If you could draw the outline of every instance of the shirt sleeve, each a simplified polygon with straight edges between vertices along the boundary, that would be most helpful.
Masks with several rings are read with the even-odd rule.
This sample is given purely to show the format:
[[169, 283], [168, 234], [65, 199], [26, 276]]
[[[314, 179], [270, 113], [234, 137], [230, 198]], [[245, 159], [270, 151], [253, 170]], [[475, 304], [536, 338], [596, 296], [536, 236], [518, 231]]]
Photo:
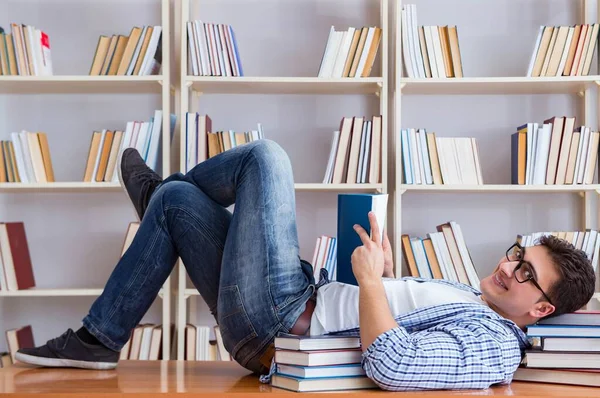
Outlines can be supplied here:
[[425, 330], [409, 334], [405, 328], [399, 326], [381, 334], [368, 348], [363, 354], [362, 364], [368, 377], [384, 390], [400, 391], [436, 389], [483, 389], [493, 384], [510, 382], [513, 374], [520, 362], [521, 354], [517, 340], [507, 333], [500, 336], [491, 334], [482, 326], [466, 327], [451, 326], [437, 327], [433, 330]]

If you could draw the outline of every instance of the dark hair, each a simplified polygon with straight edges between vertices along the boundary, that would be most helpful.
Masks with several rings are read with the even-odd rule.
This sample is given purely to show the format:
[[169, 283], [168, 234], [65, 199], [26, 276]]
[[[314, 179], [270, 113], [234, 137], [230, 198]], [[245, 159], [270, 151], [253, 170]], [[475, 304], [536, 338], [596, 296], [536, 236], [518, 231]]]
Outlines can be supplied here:
[[574, 245], [565, 240], [552, 235], [544, 235], [538, 240], [539, 244], [546, 247], [559, 275], [559, 279], [553, 285], [549, 290], [548, 294], [555, 307], [555, 311], [545, 318], [553, 317], [578, 310], [588, 303], [593, 296], [595, 290], [596, 278], [591, 262], [584, 251], [574, 247]]

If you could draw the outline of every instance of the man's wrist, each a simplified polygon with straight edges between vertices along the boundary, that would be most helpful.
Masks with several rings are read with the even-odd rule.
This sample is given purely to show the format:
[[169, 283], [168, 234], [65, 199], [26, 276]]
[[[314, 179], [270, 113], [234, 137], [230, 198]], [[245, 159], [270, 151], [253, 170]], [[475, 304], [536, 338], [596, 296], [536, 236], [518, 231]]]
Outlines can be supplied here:
[[383, 284], [381, 278], [379, 278], [367, 277], [357, 281], [359, 286], [359, 288], [368, 289], [374, 289], [378, 288], [383, 287]]

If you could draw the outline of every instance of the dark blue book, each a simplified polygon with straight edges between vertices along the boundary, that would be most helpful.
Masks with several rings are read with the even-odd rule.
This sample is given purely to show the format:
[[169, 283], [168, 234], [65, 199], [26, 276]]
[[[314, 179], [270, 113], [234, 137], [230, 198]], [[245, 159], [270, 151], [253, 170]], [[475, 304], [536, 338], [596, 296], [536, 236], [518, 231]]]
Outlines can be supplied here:
[[380, 238], [383, 239], [387, 206], [388, 194], [381, 194], [352, 193], [350, 194], [338, 194], [337, 237], [337, 281], [343, 283], [358, 285], [352, 270], [351, 257], [354, 250], [363, 244], [359, 236], [353, 227], [356, 224], [360, 225], [371, 237], [371, 229], [368, 217], [369, 211], [374, 211], [376, 215], [380, 233]]

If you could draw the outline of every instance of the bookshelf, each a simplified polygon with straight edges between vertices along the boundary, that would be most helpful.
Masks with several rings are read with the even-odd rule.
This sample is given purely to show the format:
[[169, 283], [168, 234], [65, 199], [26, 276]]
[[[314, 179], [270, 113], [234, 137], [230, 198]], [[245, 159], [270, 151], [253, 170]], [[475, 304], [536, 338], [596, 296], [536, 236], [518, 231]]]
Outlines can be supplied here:
[[[393, 127], [390, 132], [393, 151], [390, 188], [394, 205], [391, 214], [396, 275], [409, 275], [402, 253], [401, 237], [402, 233], [424, 237], [442, 223], [453, 219], [460, 224], [480, 278], [487, 276], [517, 234], [548, 230], [574, 230], [597, 229], [599, 224], [598, 199], [600, 184], [554, 185], [512, 185], [510, 177], [511, 158], [510, 135], [522, 124], [533, 121], [542, 121], [553, 116], [576, 116], [576, 126], [584, 125], [598, 130], [597, 104], [600, 82], [597, 45], [589, 76], [527, 77], [527, 69], [539, 25], [568, 25], [599, 22], [600, 10], [596, 1], [517, 2], [514, 7], [505, 8], [498, 2], [491, 2], [471, 8], [469, 14], [457, 11], [464, 2], [454, 1], [444, 3], [433, 0], [396, 1], [393, 12], [395, 21], [392, 45], [395, 53], [394, 82], [390, 87], [393, 100]], [[485, 185], [413, 185], [404, 183], [400, 132], [402, 128], [423, 128], [439, 137], [477, 137]], [[460, 78], [408, 78], [405, 70], [401, 24], [401, 10], [405, 3], [417, 4], [418, 26], [437, 25], [457, 25], [464, 76]], [[477, 32], [485, 32], [486, 20], [483, 15], [494, 15], [497, 20], [510, 20], [518, 29], [506, 29], [503, 37], [485, 34], [478, 40]], [[487, 107], [497, 107], [497, 114], [477, 102], [485, 102]], [[593, 296], [600, 301], [600, 292]]]
[[[3, 12], [2, 25], [8, 33], [12, 22], [34, 25], [49, 33], [54, 71], [52, 76], [0, 76], [0, 94], [5, 100], [5, 120], [13, 117], [31, 121], [41, 129], [48, 129], [52, 159], [57, 183], [0, 183], [0, 197], [5, 209], [1, 217], [7, 221], [24, 220], [38, 288], [0, 292], [5, 315], [3, 325], [5, 329], [34, 321], [32, 313], [43, 318], [47, 307], [64, 302], [70, 306], [64, 309], [70, 314], [76, 309], [83, 308], [102, 292], [106, 277], [93, 278], [101, 274], [95, 269], [85, 269], [86, 263], [99, 264], [112, 270], [126, 232], [126, 224], [133, 220], [134, 214], [118, 182], [82, 182], [85, 163], [77, 161], [87, 155], [90, 133], [104, 125], [126, 126], [122, 116], [139, 118], [143, 115], [151, 115], [155, 109], [163, 110], [162, 133], [162, 175], [170, 175], [170, 117], [171, 100], [170, 65], [170, 0], [154, 0], [138, 13], [122, 13], [122, 4], [107, 5], [100, 1], [66, 5], [51, 1], [36, 3], [36, 11], [16, 3]], [[98, 36], [115, 30], [123, 34], [134, 25], [144, 23], [147, 17], [163, 28], [161, 75], [144, 76], [88, 76]], [[163, 359], [170, 359], [171, 277], [159, 291], [162, 325]], [[47, 328], [35, 330], [37, 346], [71, 326], [77, 329], [77, 324], [65, 324], [64, 314], [58, 312], [55, 324], [46, 319]], [[14, 98], [30, 107], [49, 105], [55, 109], [75, 104], [61, 121], [61, 113], [50, 113], [49, 119], [43, 119], [45, 115], [41, 109], [25, 119], [18, 105], [11, 104]], [[70, 12], [76, 22], [66, 30], [61, 20], [60, 12]], [[73, 142], [61, 131], [70, 129], [79, 134], [81, 145]], [[72, 237], [74, 227], [83, 230], [75, 243], [64, 242]], [[82, 132], [75, 129], [87, 115], [92, 120]], [[86, 111], [90, 104], [101, 104], [91, 117]], [[61, 275], [60, 271], [47, 269], [59, 265], [65, 277], [50, 278], [50, 274]], [[115, 247], [102, 247], [102, 242], [110, 242], [112, 237]], [[4, 131], [18, 128], [6, 123]], [[121, 221], [122, 230], [110, 225]], [[62, 236], [63, 231], [71, 233], [68, 238]], [[125, 8], [140, 7], [130, 3]], [[82, 29], [78, 34], [73, 34], [73, 29]], [[111, 116], [110, 109], [120, 111]], [[34, 214], [28, 206], [36, 207]], [[48, 265], [41, 265], [47, 257]], [[51, 284], [58, 287], [40, 287]], [[121, 233], [115, 238], [115, 230]], [[80, 313], [79, 321], [86, 313]], [[78, 151], [87, 152], [80, 156]]]
[[[268, 9], [282, 18], [289, 18], [290, 9], [277, 3], [251, 6], [254, 19], [241, 18], [245, 11], [239, 9], [237, 18], [227, 13], [229, 2], [182, 0], [179, 8], [178, 35], [179, 83], [178, 110], [179, 170], [185, 170], [185, 126], [184, 122], [186, 111], [211, 115], [214, 130], [233, 128], [222, 117], [217, 118], [200, 103], [208, 98], [215, 98], [215, 102], [225, 101], [219, 110], [225, 108], [229, 98], [242, 98], [250, 104], [255, 97], [258, 101], [311, 101], [305, 98], [341, 99], [359, 97], [361, 111], [339, 111], [326, 119], [326, 137], [320, 137], [308, 130], [306, 141], [323, 146], [323, 168], [314, 173], [299, 171], [300, 176], [295, 175], [295, 189], [297, 194], [315, 206], [331, 213], [330, 202], [337, 199], [337, 192], [369, 192], [386, 193], [388, 189], [388, 98], [389, 0], [353, 0], [352, 6], [358, 7], [364, 14], [349, 11], [333, 17], [331, 13], [342, 3], [325, 4], [315, 1], [299, 1], [294, 3], [293, 8], [310, 20], [324, 19], [316, 24], [311, 24], [311, 30], [303, 40], [302, 51], [310, 56], [310, 61], [295, 62], [296, 57], [304, 57], [288, 50], [282, 51], [280, 46], [294, 47], [294, 43], [287, 43], [285, 37], [277, 37], [278, 42], [269, 49], [259, 47], [267, 32], [256, 31], [256, 26], [266, 26], [256, 19], [265, 17], [269, 35], [281, 36], [291, 31], [285, 24], [273, 24], [273, 19], [262, 12]], [[383, 118], [382, 125], [381, 182], [376, 184], [325, 184], [318, 182], [322, 180], [331, 140], [330, 131], [337, 130], [342, 116], [356, 115], [369, 116], [381, 114]], [[318, 78], [318, 69], [331, 25], [335, 25], [336, 30], [343, 30], [351, 26], [378, 26], [382, 28], [382, 36], [374, 67], [370, 77], [352, 78]], [[199, 19], [205, 22], [231, 24], [234, 29], [244, 70], [244, 76], [225, 77], [217, 76], [195, 76], [188, 71], [188, 43], [186, 21]], [[184, 334], [186, 322], [196, 322], [199, 313], [214, 325], [214, 321], [203, 303], [198, 291], [190, 286], [184, 266], [179, 262], [176, 300], [177, 360], [184, 360]], [[271, 124], [263, 123], [266, 138], [275, 140], [289, 153], [293, 167], [302, 168], [296, 151], [288, 151], [295, 144], [283, 133], [278, 134]], [[323, 231], [302, 234], [301, 215], [298, 215], [300, 246], [303, 250], [302, 257], [308, 259], [314, 248], [315, 240]], [[293, 132], [290, 126], [303, 114], [297, 109], [288, 115], [282, 109], [280, 115], [290, 119], [278, 125]], [[232, 111], [217, 114], [234, 118], [233, 126], [239, 117]], [[328, 228], [333, 235], [336, 228], [334, 217]], [[311, 120], [305, 123], [308, 129], [315, 129], [315, 122]], [[368, 101], [376, 103], [370, 108], [362, 103]], [[263, 62], [262, 55], [270, 57], [268, 63]], [[310, 42], [311, 52], [307, 50], [306, 42]], [[306, 18], [298, 22], [305, 26]], [[285, 54], [278, 58], [277, 50]]]

